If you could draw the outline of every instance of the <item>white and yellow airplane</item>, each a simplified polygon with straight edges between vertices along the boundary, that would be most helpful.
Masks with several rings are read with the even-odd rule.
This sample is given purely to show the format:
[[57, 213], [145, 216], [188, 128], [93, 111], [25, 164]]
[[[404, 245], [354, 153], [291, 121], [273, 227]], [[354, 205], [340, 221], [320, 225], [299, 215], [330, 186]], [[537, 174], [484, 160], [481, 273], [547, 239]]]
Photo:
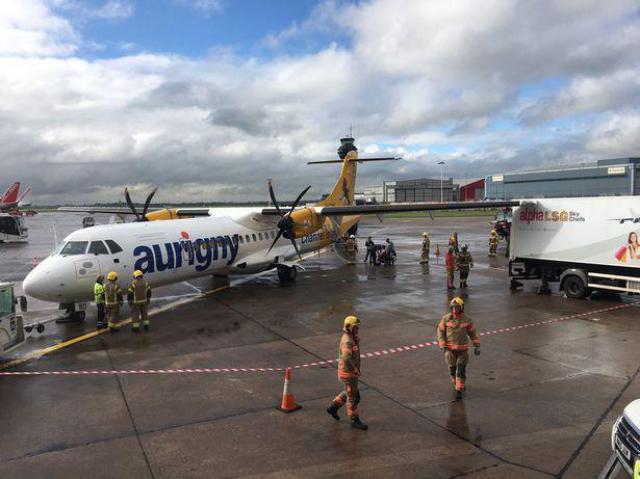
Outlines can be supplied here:
[[[475, 202], [436, 204], [372, 205], [359, 206], [354, 204], [354, 196], [357, 166], [358, 162], [386, 160], [395, 158], [379, 158], [359, 159], [353, 138], [343, 138], [338, 153], [340, 159], [313, 163], [342, 163], [341, 175], [328, 197], [313, 206], [297, 208], [298, 204], [310, 187], [306, 188], [287, 211], [279, 207], [270, 182], [269, 189], [274, 208], [204, 208], [164, 209], [148, 212], [149, 205], [155, 190], [148, 197], [141, 215], [137, 212], [125, 190], [125, 196], [137, 221], [129, 223], [102, 225], [78, 230], [68, 235], [53, 253], [28, 274], [23, 283], [24, 293], [41, 300], [57, 302], [72, 315], [83, 317], [84, 304], [92, 299], [94, 282], [97, 275], [115, 271], [123, 281], [127, 281], [135, 270], [142, 270], [152, 287], [175, 283], [207, 275], [244, 274], [276, 269], [281, 281], [295, 280], [300, 254], [321, 249], [334, 243], [351, 229], [363, 214], [381, 214], [400, 211], [423, 211], [449, 209], [493, 208], [511, 206], [513, 202]], [[67, 208], [66, 211], [98, 212], [122, 214], [123, 210]], [[76, 303], [80, 304], [80, 311], [76, 311]]]

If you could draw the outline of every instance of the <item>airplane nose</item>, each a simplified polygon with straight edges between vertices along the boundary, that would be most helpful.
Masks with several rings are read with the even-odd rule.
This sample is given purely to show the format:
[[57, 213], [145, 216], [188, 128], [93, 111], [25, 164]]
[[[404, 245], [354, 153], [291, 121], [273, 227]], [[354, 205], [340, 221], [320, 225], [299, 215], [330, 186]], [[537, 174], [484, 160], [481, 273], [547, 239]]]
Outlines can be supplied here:
[[48, 283], [46, 275], [42, 269], [37, 267], [30, 272], [29, 272], [23, 281], [23, 291], [29, 296], [43, 300], [49, 300], [49, 297], [47, 293], [48, 287]]

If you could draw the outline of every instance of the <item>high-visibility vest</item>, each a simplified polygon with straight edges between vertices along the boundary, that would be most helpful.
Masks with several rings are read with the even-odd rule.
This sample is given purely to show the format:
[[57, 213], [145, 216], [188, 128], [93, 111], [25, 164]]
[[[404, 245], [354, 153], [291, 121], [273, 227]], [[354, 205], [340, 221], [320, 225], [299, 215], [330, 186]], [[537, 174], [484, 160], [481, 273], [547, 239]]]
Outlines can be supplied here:
[[103, 297], [104, 293], [104, 288], [102, 284], [96, 282], [94, 285], [94, 300], [96, 304], [102, 304], [104, 301]]
[[118, 304], [118, 294], [121, 290], [118, 284], [114, 282], [110, 282], [104, 287], [105, 297], [105, 306], [112, 306]]
[[133, 304], [146, 304], [148, 291], [150, 291], [150, 287], [147, 281], [134, 279], [131, 283], [129, 287], [128, 292], [133, 294]]

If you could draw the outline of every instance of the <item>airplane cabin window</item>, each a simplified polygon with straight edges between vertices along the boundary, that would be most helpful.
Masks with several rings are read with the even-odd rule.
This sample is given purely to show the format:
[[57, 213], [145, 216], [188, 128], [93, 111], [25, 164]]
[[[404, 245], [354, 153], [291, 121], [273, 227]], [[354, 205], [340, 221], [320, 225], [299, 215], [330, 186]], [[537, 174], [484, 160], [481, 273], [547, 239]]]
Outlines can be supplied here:
[[249, 243], [250, 241], [250, 237], [249, 235], [245, 235], [246, 242]]
[[263, 241], [261, 240], [263, 240], [263, 236], [262, 233], [258, 233], [259, 240]]
[[252, 234], [252, 237], [253, 241], [257, 241], [257, 238], [255, 234]]
[[111, 240], [106, 240], [106, 243], [110, 250], [112, 254], [118, 253], [123, 251], [122, 249], [115, 241]]
[[88, 241], [68, 241], [60, 253], [62, 255], [78, 255], [85, 254], [88, 245]]
[[102, 241], [92, 241], [89, 247], [88, 253], [91, 254], [99, 255], [104, 254], [109, 254], [109, 252], [106, 247]]
[[242, 237], [241, 235], [236, 237], [239, 239], [239, 243], [242, 244], [244, 243], [244, 240], [243, 235]]
[[273, 230], [271, 233], [271, 238], [274, 239], [275, 239], [276, 234]]

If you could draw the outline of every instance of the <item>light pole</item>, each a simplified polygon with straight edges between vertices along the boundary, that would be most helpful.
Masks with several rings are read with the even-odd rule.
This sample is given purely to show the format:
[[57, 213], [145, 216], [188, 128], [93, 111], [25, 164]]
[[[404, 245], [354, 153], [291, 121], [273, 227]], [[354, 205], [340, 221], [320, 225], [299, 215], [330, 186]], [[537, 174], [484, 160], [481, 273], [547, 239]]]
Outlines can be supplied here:
[[443, 203], [443, 165], [446, 163], [443, 160], [436, 163], [439, 165], [440, 165], [440, 203]]

